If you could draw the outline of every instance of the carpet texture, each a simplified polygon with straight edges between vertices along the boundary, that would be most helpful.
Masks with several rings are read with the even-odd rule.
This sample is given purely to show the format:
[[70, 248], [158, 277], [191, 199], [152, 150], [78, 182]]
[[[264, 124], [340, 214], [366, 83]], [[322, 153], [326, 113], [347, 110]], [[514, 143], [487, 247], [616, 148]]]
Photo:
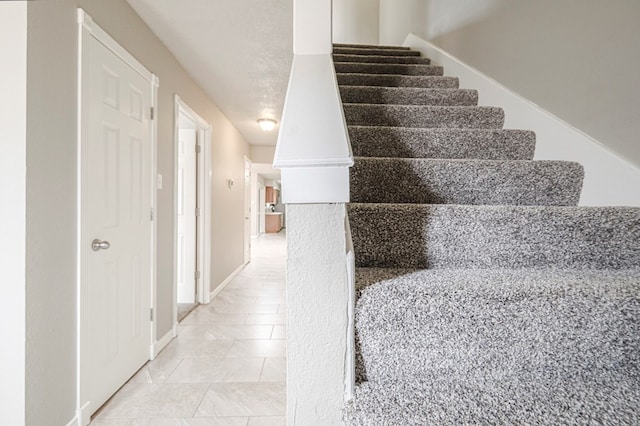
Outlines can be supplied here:
[[563, 161], [533, 161], [536, 135], [529, 130], [503, 129], [504, 113], [500, 107], [478, 106], [477, 91], [460, 88], [456, 76], [414, 75], [439, 68], [408, 48], [342, 45], [334, 47], [334, 57], [345, 117], [356, 162], [350, 173], [351, 201], [347, 210], [356, 259], [356, 393], [344, 406], [345, 424], [366, 426], [427, 425], [605, 424], [610, 425], [640, 424], [640, 208], [623, 207], [578, 207], [585, 172], [580, 164]]

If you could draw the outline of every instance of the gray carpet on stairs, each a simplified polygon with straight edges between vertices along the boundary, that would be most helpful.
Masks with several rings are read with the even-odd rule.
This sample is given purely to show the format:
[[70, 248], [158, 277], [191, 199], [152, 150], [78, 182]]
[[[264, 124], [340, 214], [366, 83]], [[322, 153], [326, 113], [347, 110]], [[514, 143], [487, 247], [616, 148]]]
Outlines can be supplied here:
[[470, 204], [479, 205], [554, 205], [563, 206], [577, 205], [581, 194], [584, 172], [582, 166], [577, 163], [558, 161], [520, 161], [419, 159], [399, 158], [375, 158], [357, 157], [350, 173], [352, 189], [350, 202], [361, 203]]
[[498, 129], [502, 127], [504, 122], [504, 113], [501, 108], [481, 106], [430, 106], [396, 105], [358, 104], [348, 104], [344, 103], [343, 108], [348, 125], [394, 126], [405, 127], [436, 128], [467, 128]]
[[361, 157], [438, 158], [447, 159], [525, 160], [533, 159], [536, 138], [534, 132], [522, 130], [443, 129], [367, 126], [348, 126], [350, 139], [354, 155]]
[[416, 64], [396, 64], [364, 63], [356, 62], [352, 63], [342, 62], [335, 62], [335, 68], [336, 72], [347, 73], [385, 74], [400, 74], [405, 75], [430, 76], [443, 76], [443, 68], [440, 66]]
[[377, 47], [359, 48], [351, 47], [334, 47], [333, 52], [335, 54], [364, 55], [393, 56], [420, 56], [420, 52], [409, 50], [405, 48], [399, 48], [393, 49], [391, 48]]
[[419, 64], [428, 65], [432, 62], [427, 58], [416, 56], [386, 56], [364, 55], [357, 55], [335, 54], [333, 56], [334, 62], [352, 62], [375, 63], [411, 64]]
[[357, 271], [359, 294], [356, 311], [357, 336], [363, 364], [359, 375], [369, 381], [361, 384], [357, 397], [348, 415], [359, 425], [504, 424], [577, 424], [588, 420], [600, 424], [623, 424], [640, 416], [640, 299], [640, 269], [624, 270], [381, 270], [364, 268]]
[[612, 269], [640, 267], [640, 208], [614, 207], [501, 206], [405, 204], [363, 204], [351, 203], [348, 207], [349, 220], [353, 239], [357, 266], [424, 268], [434, 269], [449, 268], [565, 268]]
[[410, 105], [451, 106], [476, 106], [478, 102], [478, 94], [476, 90], [460, 89], [439, 89], [419, 88], [393, 87], [395, 88], [381, 87], [351, 86], [341, 86], [340, 91], [342, 102], [349, 103]]
[[456, 76], [411, 75], [420, 70], [436, 70], [425, 57], [406, 48], [347, 45], [334, 46], [334, 63], [356, 165], [351, 170], [351, 202], [347, 210], [356, 257], [356, 286], [357, 385], [355, 398], [344, 405], [345, 424], [368, 426], [426, 425], [574, 425], [640, 425], [640, 208], [623, 207], [577, 207], [585, 171], [577, 163], [558, 161], [533, 161], [536, 137], [532, 131], [503, 129], [504, 113], [499, 107], [477, 107], [478, 95], [474, 90], [460, 90]]
[[336, 73], [337, 82], [341, 85], [366, 86], [406, 87], [439, 88], [459, 88], [459, 81], [457, 77], [441, 76], [415, 76], [376, 74], [342, 73]]

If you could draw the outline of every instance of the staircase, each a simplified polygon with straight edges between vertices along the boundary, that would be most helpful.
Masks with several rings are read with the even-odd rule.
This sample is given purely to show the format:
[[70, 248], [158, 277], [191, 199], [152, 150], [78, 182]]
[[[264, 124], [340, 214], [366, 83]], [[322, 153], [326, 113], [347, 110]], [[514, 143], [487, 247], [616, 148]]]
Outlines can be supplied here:
[[504, 113], [501, 108], [477, 106], [478, 92], [459, 88], [458, 78], [443, 76], [443, 69], [405, 47], [334, 45], [334, 61], [355, 160], [351, 173], [351, 201], [348, 211], [356, 258], [356, 344], [356, 395], [344, 408], [345, 423], [352, 425], [565, 424], [640, 424], [640, 209], [625, 207], [578, 207], [584, 171], [578, 163], [559, 161], [533, 161], [535, 135], [532, 131], [503, 129]]

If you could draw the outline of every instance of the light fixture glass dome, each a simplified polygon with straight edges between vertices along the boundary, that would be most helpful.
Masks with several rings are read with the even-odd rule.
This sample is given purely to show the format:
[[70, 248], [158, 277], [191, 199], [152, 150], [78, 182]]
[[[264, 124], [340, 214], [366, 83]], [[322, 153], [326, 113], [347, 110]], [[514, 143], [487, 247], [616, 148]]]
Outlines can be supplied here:
[[277, 123], [275, 120], [267, 118], [262, 118], [257, 120], [258, 123], [260, 127], [263, 131], [271, 131], [275, 128]]

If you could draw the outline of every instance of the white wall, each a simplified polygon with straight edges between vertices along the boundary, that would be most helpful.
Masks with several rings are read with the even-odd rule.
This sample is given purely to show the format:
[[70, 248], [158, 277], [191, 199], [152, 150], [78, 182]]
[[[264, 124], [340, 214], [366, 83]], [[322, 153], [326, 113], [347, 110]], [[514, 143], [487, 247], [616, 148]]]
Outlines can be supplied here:
[[3, 307], [0, 311], [0, 378], [0, 424], [11, 425], [25, 424], [25, 253], [26, 207], [26, 155], [27, 133], [26, 117], [27, 99], [27, 2], [0, 2], [0, 52], [2, 52], [3, 64], [0, 70], [0, 92], [4, 98], [0, 105], [0, 144], [2, 151], [0, 158], [0, 170], [3, 183], [0, 187], [0, 198], [2, 205], [0, 209], [0, 267], [3, 277], [2, 295]]
[[274, 156], [275, 150], [275, 146], [251, 145], [250, 148], [250, 158], [253, 163], [261, 163], [272, 164]]
[[640, 88], [636, 78], [640, 67], [640, 27], [637, 22], [640, 15], [640, 2], [633, 0], [561, 0], [516, 1], [506, 0], [425, 0], [421, 2], [409, 0], [383, 0], [381, 7], [392, 3], [398, 10], [395, 14], [415, 17], [411, 22], [394, 22], [394, 14], [381, 12], [381, 43], [397, 43], [411, 31], [449, 52], [458, 58], [594, 138], [635, 165], [640, 166], [639, 134]]
[[379, 26], [380, 0], [333, 0], [333, 6], [332, 17], [333, 25], [332, 30], [334, 43], [378, 44], [379, 34]]

